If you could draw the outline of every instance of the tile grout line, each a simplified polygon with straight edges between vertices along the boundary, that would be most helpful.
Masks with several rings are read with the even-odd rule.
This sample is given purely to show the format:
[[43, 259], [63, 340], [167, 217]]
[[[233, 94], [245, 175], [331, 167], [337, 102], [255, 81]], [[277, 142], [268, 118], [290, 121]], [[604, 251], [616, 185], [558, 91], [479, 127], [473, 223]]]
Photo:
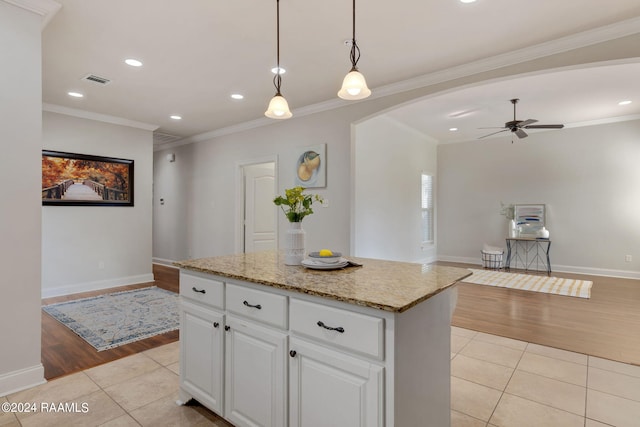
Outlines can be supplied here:
[[505, 385], [504, 390], [502, 390], [500, 397], [492, 411], [492, 412], [487, 422], [487, 426], [490, 423], [492, 418], [495, 413], [495, 412], [503, 398], [506, 393], [506, 390], [514, 375], [526, 351], [527, 346], [528, 347], [529, 343], [527, 343], [514, 368], [508, 380]]

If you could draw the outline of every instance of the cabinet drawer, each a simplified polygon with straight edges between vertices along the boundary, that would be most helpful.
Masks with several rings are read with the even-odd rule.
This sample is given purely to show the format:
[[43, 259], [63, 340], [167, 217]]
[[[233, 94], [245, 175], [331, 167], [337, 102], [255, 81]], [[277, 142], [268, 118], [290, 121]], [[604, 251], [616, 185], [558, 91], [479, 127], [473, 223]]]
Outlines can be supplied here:
[[384, 319], [299, 300], [292, 298], [290, 302], [290, 325], [293, 332], [358, 353], [373, 357], [380, 360], [384, 360]]
[[227, 283], [226, 292], [226, 307], [228, 311], [246, 317], [283, 329], [287, 329], [287, 297], [232, 284]]
[[222, 309], [224, 308], [224, 283], [219, 281], [214, 280], [187, 273], [180, 271], [180, 295], [191, 300], [197, 301]]

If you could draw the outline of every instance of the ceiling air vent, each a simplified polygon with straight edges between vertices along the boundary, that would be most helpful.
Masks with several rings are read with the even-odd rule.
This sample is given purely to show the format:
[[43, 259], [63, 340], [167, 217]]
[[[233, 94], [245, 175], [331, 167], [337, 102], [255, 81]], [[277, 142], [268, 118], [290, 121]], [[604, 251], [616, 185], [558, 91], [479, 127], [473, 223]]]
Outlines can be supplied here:
[[109, 79], [92, 74], [88, 74], [81, 79], [84, 80], [88, 81], [102, 85], [106, 85], [110, 83], [111, 81]]
[[154, 132], [153, 135], [153, 140], [154, 146], [162, 145], [164, 144], [168, 144], [179, 140], [183, 138], [183, 137], [173, 135], [165, 133], [159, 132]]

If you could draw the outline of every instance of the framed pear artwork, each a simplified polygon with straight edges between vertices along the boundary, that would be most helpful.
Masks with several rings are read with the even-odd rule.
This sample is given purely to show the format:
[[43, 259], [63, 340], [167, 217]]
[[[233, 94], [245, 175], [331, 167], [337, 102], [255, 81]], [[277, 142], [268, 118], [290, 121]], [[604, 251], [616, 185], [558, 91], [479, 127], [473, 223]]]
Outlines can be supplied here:
[[326, 144], [321, 144], [300, 149], [300, 153], [296, 156], [295, 173], [295, 185], [307, 188], [322, 188], [326, 187]]

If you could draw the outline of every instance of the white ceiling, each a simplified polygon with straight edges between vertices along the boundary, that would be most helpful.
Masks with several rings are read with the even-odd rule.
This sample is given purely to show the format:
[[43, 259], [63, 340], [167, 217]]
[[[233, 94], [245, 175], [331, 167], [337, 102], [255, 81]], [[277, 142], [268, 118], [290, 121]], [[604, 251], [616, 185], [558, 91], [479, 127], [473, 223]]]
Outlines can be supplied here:
[[[43, 101], [48, 104], [114, 116], [159, 126], [157, 132], [184, 138], [262, 118], [267, 105], [275, 91], [270, 70], [275, 64], [275, 0], [188, 0], [174, 1], [142, 0], [58, 0], [63, 6], [43, 32]], [[396, 83], [552, 41], [560, 38], [640, 16], [639, 0], [534, 0], [482, 0], [466, 5], [457, 0], [360, 0], [357, 5], [357, 39], [363, 54], [359, 66], [373, 91]], [[518, 119], [536, 118], [542, 123], [573, 123], [640, 113], [639, 64], [620, 65], [531, 76], [474, 87], [423, 100], [389, 113], [391, 117], [443, 141], [465, 140], [483, 135], [477, 127], [501, 126], [512, 118], [511, 98], [519, 97]], [[281, 65], [287, 69], [281, 88], [295, 115], [297, 109], [335, 99], [343, 77], [349, 70], [348, 49], [343, 42], [351, 37], [351, 2], [344, 0], [281, 0]], [[90, 73], [113, 80], [108, 86], [100, 86], [80, 79]], [[140, 68], [128, 67], [123, 61], [133, 56], [145, 64]], [[624, 98], [636, 101], [624, 110], [616, 104]], [[74, 90], [86, 94], [82, 99], [70, 98], [66, 92]], [[246, 97], [240, 102], [229, 97], [236, 91]], [[184, 120], [172, 121], [169, 115], [180, 114]], [[454, 125], [461, 130], [453, 134], [447, 130]]]

